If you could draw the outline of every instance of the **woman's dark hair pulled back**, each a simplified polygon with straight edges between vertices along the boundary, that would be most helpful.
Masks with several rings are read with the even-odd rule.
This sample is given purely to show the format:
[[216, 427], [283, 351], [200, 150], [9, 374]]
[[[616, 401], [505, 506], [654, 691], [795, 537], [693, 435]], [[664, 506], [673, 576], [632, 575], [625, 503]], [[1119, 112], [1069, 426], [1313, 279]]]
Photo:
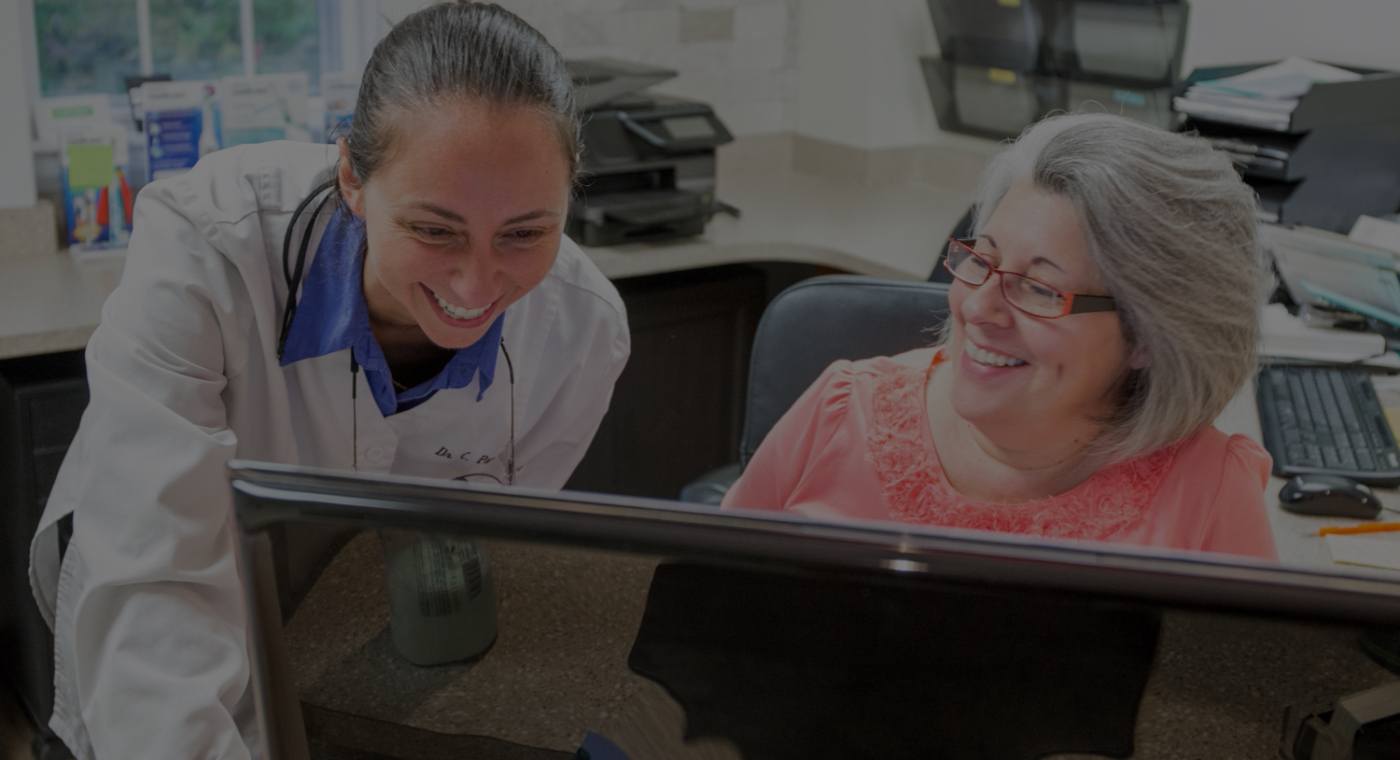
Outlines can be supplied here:
[[489, 104], [535, 107], [554, 121], [572, 178], [578, 173], [579, 129], [571, 81], [561, 56], [538, 31], [514, 14], [494, 4], [458, 1], [434, 5], [404, 17], [376, 46], [363, 74], [347, 140], [351, 168], [359, 181], [364, 182], [383, 164], [409, 125], [399, 120], [408, 112], [465, 98]]

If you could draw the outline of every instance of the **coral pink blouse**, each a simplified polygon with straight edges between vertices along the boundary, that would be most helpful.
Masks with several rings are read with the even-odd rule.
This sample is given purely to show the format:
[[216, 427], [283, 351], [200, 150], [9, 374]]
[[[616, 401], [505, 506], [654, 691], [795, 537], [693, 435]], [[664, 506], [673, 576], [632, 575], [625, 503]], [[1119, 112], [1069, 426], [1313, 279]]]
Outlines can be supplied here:
[[1179, 549], [1222, 552], [1274, 559], [1276, 555], [1263, 497], [1272, 460], [1255, 441], [1207, 427], [1184, 440], [1148, 454], [1105, 467], [1067, 492], [1022, 503], [980, 502], [961, 495], [947, 482], [929, 428], [923, 396], [935, 349], [924, 349], [892, 357], [835, 362], [775, 425], [724, 500], [724, 508], [772, 509], [1063, 538], [1098, 540]]

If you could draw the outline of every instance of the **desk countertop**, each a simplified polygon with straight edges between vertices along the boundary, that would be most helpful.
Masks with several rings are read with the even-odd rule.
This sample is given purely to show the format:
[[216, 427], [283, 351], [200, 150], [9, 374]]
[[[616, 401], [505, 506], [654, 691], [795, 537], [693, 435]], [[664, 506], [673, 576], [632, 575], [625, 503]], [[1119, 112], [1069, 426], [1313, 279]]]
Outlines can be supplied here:
[[[845, 181], [793, 171], [791, 137], [773, 136], [746, 139], [721, 149], [717, 182], [721, 199], [741, 209], [742, 217], [716, 216], [701, 237], [664, 243], [639, 243], [587, 251], [605, 275], [617, 279], [736, 263], [768, 261], [799, 262], [881, 277], [924, 280], [933, 269], [941, 243], [968, 206], [972, 188], [954, 190], [906, 180], [881, 183], [857, 180]], [[102, 304], [120, 280], [121, 257], [77, 259], [65, 254], [0, 259], [0, 359], [83, 348], [99, 320]]]
[[[1277, 494], [1285, 482], [1283, 478], [1271, 475], [1266, 492], [1266, 502], [1274, 538], [1280, 559], [1288, 564], [1324, 568], [1346, 573], [1381, 573], [1392, 579], [1400, 579], [1400, 572], [1334, 564], [1325, 540], [1316, 534], [1320, 527], [1354, 524], [1362, 521], [1301, 515], [1287, 512], [1278, 506]], [[1244, 435], [1256, 441], [1263, 441], [1253, 384], [1247, 383], [1216, 420], [1216, 426], [1226, 433]], [[1400, 491], [1382, 488], [1375, 491], [1384, 506], [1400, 511]], [[1400, 553], [1400, 532], [1368, 534], [1367, 539], [1392, 542]], [[1383, 519], [1394, 517], [1395, 513], [1383, 513]]]

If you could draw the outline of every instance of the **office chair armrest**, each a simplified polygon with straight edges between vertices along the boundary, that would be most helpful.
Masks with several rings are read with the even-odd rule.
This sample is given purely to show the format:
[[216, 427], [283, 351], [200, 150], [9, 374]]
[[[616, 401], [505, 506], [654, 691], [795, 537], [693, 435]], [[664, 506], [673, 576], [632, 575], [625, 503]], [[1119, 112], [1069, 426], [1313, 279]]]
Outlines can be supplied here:
[[733, 463], [712, 470], [684, 486], [681, 490], [679, 497], [681, 501], [708, 505], [719, 506], [724, 496], [740, 474], [740, 467], [738, 463]]

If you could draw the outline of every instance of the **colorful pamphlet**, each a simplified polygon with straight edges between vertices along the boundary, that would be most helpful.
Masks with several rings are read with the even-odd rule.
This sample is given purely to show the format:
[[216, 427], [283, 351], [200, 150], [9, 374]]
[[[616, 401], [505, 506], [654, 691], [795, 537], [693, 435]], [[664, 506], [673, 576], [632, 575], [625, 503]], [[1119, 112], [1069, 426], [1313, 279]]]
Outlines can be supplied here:
[[287, 139], [305, 141], [312, 140], [307, 124], [308, 77], [303, 71], [298, 73], [241, 77], [226, 77], [219, 82], [220, 111], [222, 146], [227, 146]]
[[124, 249], [132, 229], [134, 195], [129, 184], [129, 152], [126, 130], [115, 124], [64, 129], [60, 146], [61, 176], [66, 227], [65, 244], [75, 251]]
[[193, 167], [200, 157], [221, 148], [215, 86], [211, 83], [194, 81], [172, 81], [168, 82], [149, 82], [141, 86], [140, 100], [145, 110], [144, 120], [146, 140], [148, 179], [152, 181], [182, 173]]
[[43, 98], [36, 103], [34, 114], [39, 140], [51, 148], [59, 145], [63, 130], [73, 128], [84, 128], [96, 125], [105, 125], [114, 123], [110, 97], [106, 95], [85, 95], [81, 96], [62, 96]]

